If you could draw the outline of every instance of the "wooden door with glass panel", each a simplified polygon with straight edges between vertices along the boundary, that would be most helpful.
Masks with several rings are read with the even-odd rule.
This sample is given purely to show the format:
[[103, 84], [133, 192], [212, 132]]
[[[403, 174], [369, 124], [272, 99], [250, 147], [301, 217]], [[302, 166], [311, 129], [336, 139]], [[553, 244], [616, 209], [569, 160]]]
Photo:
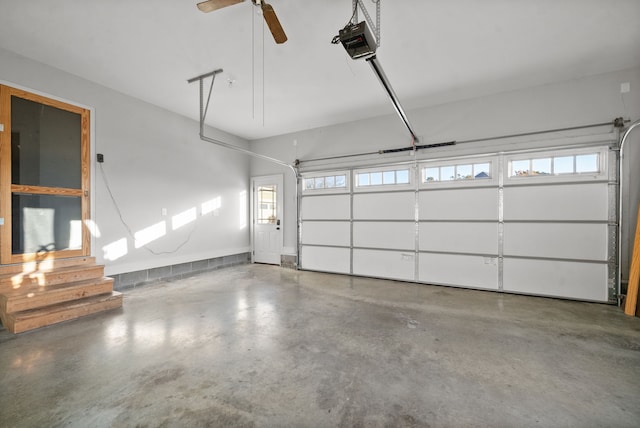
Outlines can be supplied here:
[[35, 260], [84, 256], [90, 255], [90, 239], [86, 222], [89, 216], [89, 110], [6, 86], [0, 86], [0, 175], [0, 264], [18, 263]]

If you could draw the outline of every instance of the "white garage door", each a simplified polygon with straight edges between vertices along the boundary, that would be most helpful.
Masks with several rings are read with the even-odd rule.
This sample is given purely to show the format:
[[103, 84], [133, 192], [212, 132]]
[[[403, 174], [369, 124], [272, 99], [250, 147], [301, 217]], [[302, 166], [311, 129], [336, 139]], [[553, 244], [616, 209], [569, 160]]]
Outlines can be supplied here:
[[462, 287], [605, 302], [614, 298], [615, 250], [615, 168], [611, 168], [608, 146], [597, 146], [423, 161], [337, 171], [318, 171], [303, 174], [300, 217], [301, 237], [300, 265], [303, 269]]

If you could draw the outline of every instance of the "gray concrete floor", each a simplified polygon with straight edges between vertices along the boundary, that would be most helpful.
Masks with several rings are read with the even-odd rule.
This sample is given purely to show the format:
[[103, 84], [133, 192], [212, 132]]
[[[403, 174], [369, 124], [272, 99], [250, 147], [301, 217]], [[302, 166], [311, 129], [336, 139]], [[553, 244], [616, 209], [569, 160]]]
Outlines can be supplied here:
[[625, 316], [619, 308], [603, 305], [304, 272], [259, 265], [246, 265], [203, 274], [187, 279], [130, 290], [125, 295], [124, 309], [15, 336], [0, 331], [0, 427], [9, 427], [258, 426], [322, 427], [327, 426], [457, 427], [472, 426], [509, 427], [640, 427], [640, 319]]

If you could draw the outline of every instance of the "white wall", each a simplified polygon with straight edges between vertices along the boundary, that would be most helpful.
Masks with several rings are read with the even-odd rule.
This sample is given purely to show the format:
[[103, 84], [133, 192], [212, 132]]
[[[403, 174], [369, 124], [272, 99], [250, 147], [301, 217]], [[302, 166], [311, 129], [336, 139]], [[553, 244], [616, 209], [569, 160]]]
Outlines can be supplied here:
[[[633, 120], [640, 119], [640, 69], [631, 69], [536, 87], [508, 92], [408, 111], [407, 115], [423, 144], [454, 140], [458, 141], [607, 122], [621, 116]], [[252, 150], [289, 162], [299, 159], [304, 160], [327, 156], [368, 152], [384, 149], [406, 147], [412, 144], [408, 132], [397, 115], [391, 113], [383, 117], [294, 133], [250, 142]], [[251, 175], [261, 175], [282, 171], [285, 175], [285, 206], [284, 227], [285, 251], [294, 252], [296, 240], [295, 187], [294, 177], [283, 168], [254, 158], [251, 164]], [[502, 141], [466, 144], [422, 152], [422, 156], [441, 156], [507, 149], [512, 142]], [[634, 207], [626, 218], [635, 226], [635, 212], [640, 191], [640, 174], [637, 167], [627, 182], [635, 184], [631, 194], [633, 199], [629, 202], [629, 194], [624, 195], [626, 206]], [[629, 161], [637, 166], [640, 159], [640, 150], [630, 151]], [[623, 95], [619, 91], [622, 82], [631, 83], [631, 92]], [[627, 227], [623, 236], [624, 248], [629, 249], [628, 236], [634, 232]], [[640, 145], [640, 135], [635, 134], [628, 145]], [[379, 93], [382, 98], [387, 96], [379, 85], [371, 88]], [[558, 133], [544, 138], [561, 138], [571, 133]], [[524, 145], [541, 145], [536, 137]], [[601, 132], [610, 132], [612, 127], [604, 127]], [[398, 94], [400, 100], [409, 94]], [[623, 273], [629, 266], [623, 265]], [[393, 112], [390, 102], [388, 111]]]
[[[0, 49], [0, 82], [91, 108], [94, 131], [92, 158], [92, 178], [93, 218], [99, 231], [93, 239], [93, 253], [100, 263], [105, 263], [107, 274], [115, 274], [233, 254], [250, 251], [250, 240], [248, 224], [249, 160], [245, 155], [201, 141], [198, 136], [199, 126], [197, 122], [61, 71]], [[104, 176], [95, 160], [95, 153], [104, 153], [105, 161], [102, 167], [123, 219], [133, 234], [164, 221], [167, 233], [145, 245], [159, 255], [155, 255], [144, 248], [136, 248], [133, 238], [123, 223], [105, 184]], [[172, 230], [172, 216], [194, 208], [197, 214], [196, 219], [176, 230]], [[244, 147], [248, 146], [246, 140], [209, 128], [206, 133], [214, 138]], [[215, 212], [202, 216], [201, 204], [212, 200], [221, 204]], [[194, 111], [198, 108], [198, 100], [194, 99]], [[168, 211], [166, 216], [161, 215], [163, 207]]]

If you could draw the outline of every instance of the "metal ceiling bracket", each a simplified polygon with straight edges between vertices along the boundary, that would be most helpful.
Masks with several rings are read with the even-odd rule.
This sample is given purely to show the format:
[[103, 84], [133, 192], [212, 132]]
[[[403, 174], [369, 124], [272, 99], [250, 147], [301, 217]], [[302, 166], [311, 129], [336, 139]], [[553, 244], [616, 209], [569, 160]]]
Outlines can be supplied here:
[[[226, 148], [244, 153], [251, 156], [284, 166], [290, 169], [297, 178], [298, 176], [298, 172], [295, 166], [280, 160], [264, 155], [218, 140], [205, 136], [205, 121], [211, 97], [214, 82], [216, 75], [223, 72], [223, 69], [216, 69], [214, 71], [197, 76], [187, 80], [188, 83], [199, 82], [199, 101], [200, 113], [199, 118], [200, 134], [200, 139]], [[212, 79], [206, 103], [204, 101], [204, 80], [209, 77], [213, 78]]]
[[376, 21], [375, 26], [372, 19], [362, 0], [352, 0], [352, 5], [353, 15], [352, 22], [357, 24], [358, 20], [358, 6], [359, 6], [369, 26], [373, 29], [374, 35], [376, 39], [376, 46], [380, 48], [380, 6], [381, 0], [372, 0], [372, 2], [376, 4]]

